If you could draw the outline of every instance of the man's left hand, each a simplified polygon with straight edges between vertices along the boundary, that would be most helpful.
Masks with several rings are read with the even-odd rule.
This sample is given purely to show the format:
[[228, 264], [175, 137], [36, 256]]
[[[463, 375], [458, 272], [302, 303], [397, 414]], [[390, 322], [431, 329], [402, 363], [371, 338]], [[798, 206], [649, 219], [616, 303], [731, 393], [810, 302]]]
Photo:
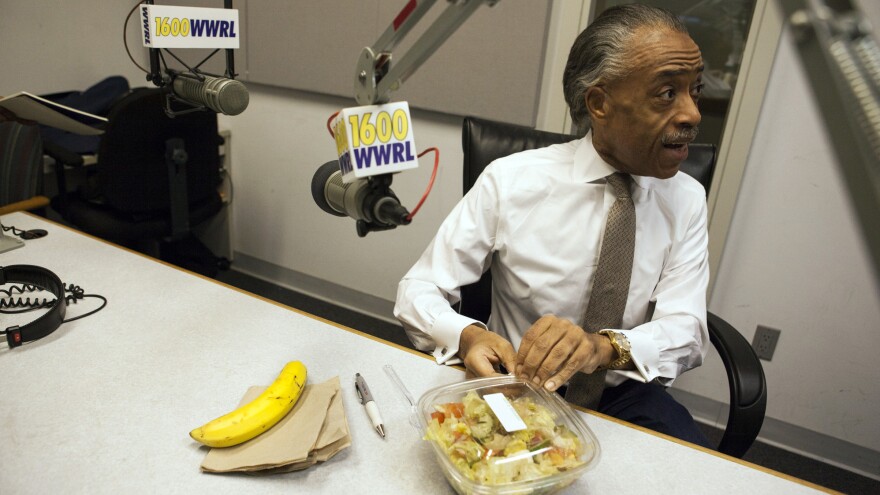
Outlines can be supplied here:
[[615, 352], [608, 338], [601, 335], [586, 332], [579, 326], [568, 320], [551, 315], [545, 315], [536, 321], [525, 334], [521, 342], [517, 356], [516, 376], [528, 380], [551, 391], [555, 391], [560, 386], [565, 383], [577, 372], [591, 373], [601, 366], [608, 365], [613, 359]]
[[466, 378], [470, 378], [495, 375], [499, 374], [496, 367], [503, 364], [509, 371], [515, 364], [516, 354], [511, 343], [496, 333], [475, 325], [470, 325], [463, 330], [460, 337], [459, 354], [466, 368]]

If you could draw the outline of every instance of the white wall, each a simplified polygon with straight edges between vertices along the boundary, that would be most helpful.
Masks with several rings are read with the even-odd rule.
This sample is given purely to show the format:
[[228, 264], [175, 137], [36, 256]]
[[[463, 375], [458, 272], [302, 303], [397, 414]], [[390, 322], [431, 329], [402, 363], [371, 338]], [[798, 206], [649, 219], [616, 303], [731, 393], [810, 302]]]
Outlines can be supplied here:
[[[880, 451], [880, 430], [874, 415], [880, 405], [880, 387], [871, 366], [880, 348], [880, 293], [871, 279], [869, 265], [826, 139], [792, 48], [783, 43], [776, 62], [746, 172], [710, 309], [730, 321], [750, 339], [758, 323], [783, 330], [773, 362], [764, 362], [770, 388], [768, 419], [804, 428], [875, 451]], [[398, 280], [424, 248], [441, 220], [460, 196], [461, 156], [459, 118], [413, 111], [416, 142], [420, 150], [434, 145], [441, 149], [441, 168], [433, 194], [410, 226], [357, 238], [353, 220], [326, 215], [313, 204], [308, 186], [315, 168], [333, 157], [334, 147], [324, 123], [331, 113], [354, 102], [282, 89], [251, 85], [251, 106], [241, 116], [222, 118], [221, 125], [232, 130], [235, 229], [233, 242], [242, 259], [259, 260], [260, 275], [296, 285], [297, 276], [324, 280], [333, 300], [333, 288], [374, 295], [389, 311]], [[141, 74], [128, 60], [121, 43], [121, 24], [131, 5], [90, 0], [63, 7], [50, 0], [23, 2], [0, 0], [0, 95], [22, 90], [39, 93], [84, 88], [109, 74], [125, 74], [135, 86], [143, 84]], [[704, 368], [684, 376], [677, 383], [678, 388], [719, 401], [726, 401], [726, 379], [714, 354]], [[414, 206], [429, 178], [432, 161], [426, 156], [419, 169], [397, 175], [393, 188], [408, 207]]]
[[[133, 1], [78, 0], [74, 2], [0, 0], [0, 95], [4, 96], [20, 91], [41, 94], [71, 90], [83, 90], [107, 76], [120, 74], [127, 77], [132, 86], [145, 85], [145, 75], [130, 62], [123, 47], [123, 23], [128, 12], [134, 5]], [[135, 53], [143, 51], [140, 40], [134, 35], [138, 17], [133, 16], [130, 26], [129, 45]]]

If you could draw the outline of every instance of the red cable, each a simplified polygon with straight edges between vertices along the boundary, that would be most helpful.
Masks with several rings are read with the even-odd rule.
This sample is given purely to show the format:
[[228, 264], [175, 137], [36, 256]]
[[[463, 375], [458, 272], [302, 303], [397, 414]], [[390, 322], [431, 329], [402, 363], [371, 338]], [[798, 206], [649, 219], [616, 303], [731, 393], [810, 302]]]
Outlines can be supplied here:
[[419, 158], [431, 151], [435, 152], [435, 159], [433, 171], [428, 185], [421, 199], [417, 205], [407, 217], [410, 222], [427, 198], [431, 190], [434, 183], [439, 165], [439, 149], [435, 147], [432, 147], [427, 149], [418, 155]]
[[331, 115], [327, 121], [327, 128], [331, 136], [335, 139], [335, 134], [332, 129], [330, 124], [333, 119], [341, 112], [337, 111]]

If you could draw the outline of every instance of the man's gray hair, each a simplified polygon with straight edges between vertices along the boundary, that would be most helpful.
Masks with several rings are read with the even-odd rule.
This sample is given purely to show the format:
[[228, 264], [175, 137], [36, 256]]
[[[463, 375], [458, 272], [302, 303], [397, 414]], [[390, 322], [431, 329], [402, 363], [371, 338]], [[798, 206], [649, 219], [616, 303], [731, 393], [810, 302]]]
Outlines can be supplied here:
[[673, 13], [663, 9], [639, 4], [631, 4], [612, 7], [602, 12], [577, 38], [572, 46], [563, 76], [563, 89], [573, 122], [579, 127], [581, 135], [586, 132], [590, 120], [585, 101], [585, 94], [588, 89], [599, 84], [612, 82], [627, 75], [630, 68], [626, 59], [627, 51], [634, 32], [641, 27], [652, 27], [665, 28], [687, 34], [687, 29], [683, 22]]

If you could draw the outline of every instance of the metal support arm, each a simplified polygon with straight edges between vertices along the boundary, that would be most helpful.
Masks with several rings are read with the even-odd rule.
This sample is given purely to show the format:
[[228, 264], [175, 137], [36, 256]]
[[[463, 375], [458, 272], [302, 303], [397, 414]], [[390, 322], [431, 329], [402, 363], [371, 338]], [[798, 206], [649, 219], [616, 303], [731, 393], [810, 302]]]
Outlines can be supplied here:
[[832, 144], [874, 266], [876, 279], [880, 284], [880, 229], [876, 228], [877, 216], [880, 212], [880, 52], [870, 25], [850, 0], [779, 0], [792, 26], [797, 48]]
[[448, 5], [440, 16], [412, 46], [396, 65], [392, 66], [391, 62], [393, 49], [422, 18], [437, 0], [410, 0], [372, 47], [364, 47], [356, 66], [354, 85], [355, 99], [361, 105], [383, 104], [389, 102], [391, 92], [397, 90], [470, 16], [483, 3], [493, 6], [498, 0], [447, 0]]

